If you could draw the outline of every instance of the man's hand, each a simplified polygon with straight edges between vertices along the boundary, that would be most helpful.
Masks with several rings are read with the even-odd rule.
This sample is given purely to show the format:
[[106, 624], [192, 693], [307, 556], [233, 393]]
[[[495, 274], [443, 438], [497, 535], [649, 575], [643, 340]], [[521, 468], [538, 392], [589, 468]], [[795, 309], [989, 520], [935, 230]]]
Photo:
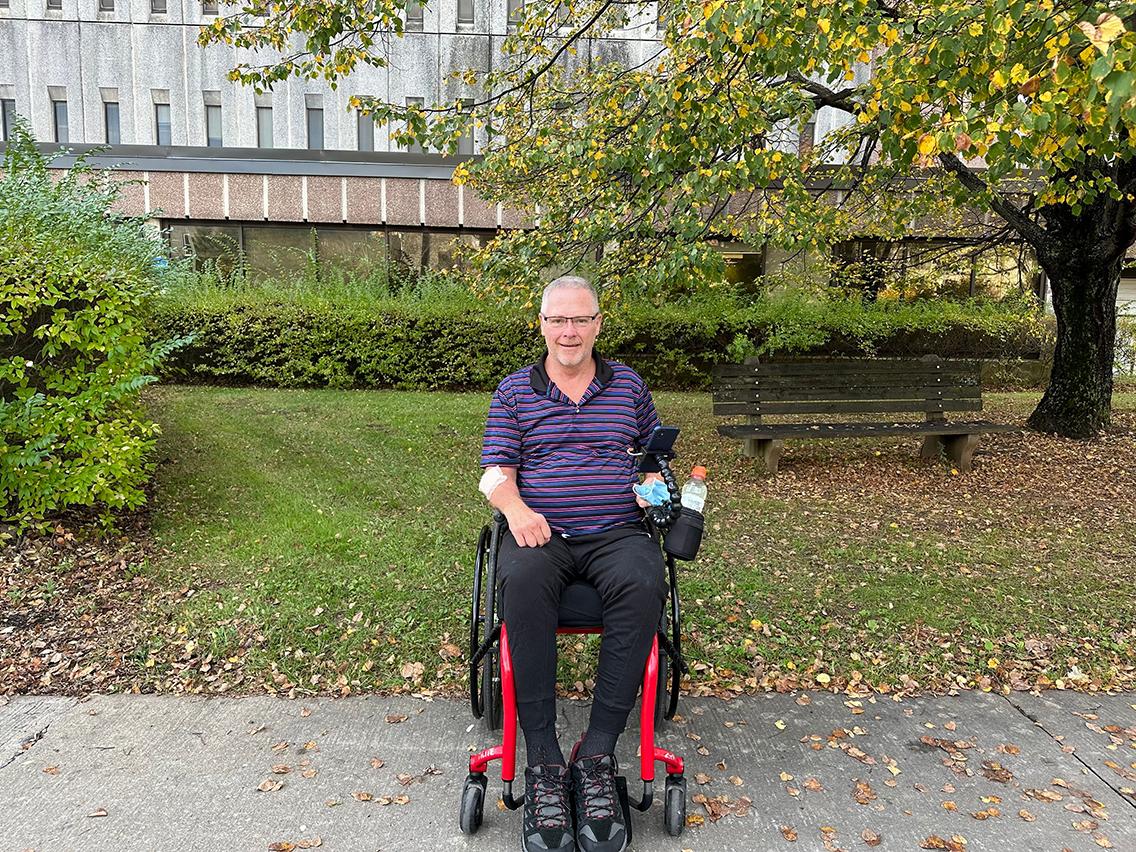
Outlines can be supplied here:
[[506, 512], [509, 528], [519, 547], [539, 547], [544, 545], [551, 539], [551, 531], [545, 517], [526, 506], [522, 505], [512, 511]]
[[[662, 480], [661, 474], [652, 472], [645, 474], [641, 484], [648, 484], [657, 480]], [[645, 509], [649, 508], [652, 505], [646, 501], [637, 494], [635, 494], [635, 500], [639, 507]]]

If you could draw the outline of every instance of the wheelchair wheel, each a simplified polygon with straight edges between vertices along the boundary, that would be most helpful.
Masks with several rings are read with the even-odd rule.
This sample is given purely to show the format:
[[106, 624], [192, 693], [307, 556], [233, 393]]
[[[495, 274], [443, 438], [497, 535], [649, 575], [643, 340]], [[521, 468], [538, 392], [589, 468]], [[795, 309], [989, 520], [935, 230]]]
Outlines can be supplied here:
[[487, 780], [485, 775], [481, 773], [471, 773], [467, 778], [463, 786], [459, 816], [459, 826], [462, 833], [470, 835], [475, 834], [482, 824]]
[[482, 662], [481, 683], [481, 695], [483, 711], [482, 715], [487, 729], [491, 731], [499, 730], [502, 726], [503, 704], [498, 648], [494, 648], [484, 658]]
[[[473, 581], [468, 658], [472, 660], [480, 646], [482, 639], [492, 628], [492, 595], [488, 596], [483, 592], [486, 588], [486, 569], [490, 560], [492, 532], [487, 524], [482, 529], [478, 540]], [[482, 718], [484, 714], [484, 702], [479, 681], [479, 673], [475, 667], [471, 666], [469, 676], [469, 689], [472, 715], [476, 718]]]
[[668, 775], [665, 786], [664, 813], [664, 820], [666, 831], [670, 836], [677, 837], [681, 835], [685, 827], [686, 821], [686, 787], [685, 778], [680, 775]]
[[668, 691], [670, 684], [669, 657], [661, 648], [658, 657], [658, 668], [654, 714], [654, 723], [657, 730], [669, 717], [667, 713], [670, 703]]

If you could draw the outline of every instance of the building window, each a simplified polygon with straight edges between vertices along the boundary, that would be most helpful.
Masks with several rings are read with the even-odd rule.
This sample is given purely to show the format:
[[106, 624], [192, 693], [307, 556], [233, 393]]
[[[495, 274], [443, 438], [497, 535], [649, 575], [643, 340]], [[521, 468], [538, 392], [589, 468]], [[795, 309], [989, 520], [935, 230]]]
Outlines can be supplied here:
[[110, 101], [103, 103], [105, 138], [106, 143], [110, 145], [117, 145], [121, 143], [120, 134], [120, 122], [119, 103]]
[[8, 8], [9, 6], [9, 0], [0, 0], [0, 8]]
[[816, 137], [816, 112], [813, 112], [804, 126], [801, 131], [798, 144], [798, 151], [800, 155], [804, 155], [810, 151], [815, 147]]
[[406, 0], [406, 28], [407, 32], [420, 33], [425, 25], [422, 13], [422, 0]]
[[203, 0], [202, 5], [202, 9], [203, 15], [210, 16], [214, 16], [218, 15], [218, 4], [217, 0]]
[[0, 102], [0, 131], [2, 131], [2, 138], [5, 142], [10, 139], [14, 129], [15, 111], [15, 99], [2, 99]]
[[101, 12], [114, 12], [114, 0], [99, 0], [98, 9]]
[[374, 151], [374, 121], [370, 116], [359, 114], [358, 117], [357, 140], [357, 147], [359, 151]]
[[[457, 153], [460, 155], [474, 155], [474, 128], [471, 124], [460, 138]], [[474, 102], [473, 99], [461, 99], [461, 112], [467, 112], [471, 110]]]
[[171, 116], [170, 105], [167, 103], [154, 103], [155, 127], [155, 137], [157, 145], [168, 146], [172, 144], [171, 131]]
[[165, 14], [167, 11], [167, 0], [151, 0], [150, 5], [151, 13], [156, 14]]
[[[424, 98], [420, 97], [406, 97], [405, 102], [407, 107], [415, 106], [420, 107], [424, 107]], [[410, 153], [424, 153], [424, 150], [422, 146], [419, 142], [415, 142], [406, 149]]]
[[62, 10], [62, 0], [47, 0], [46, 5], [47, 10]]
[[508, 25], [515, 26], [521, 16], [524, 4], [524, 0], [507, 0]]
[[64, 100], [53, 100], [52, 105], [54, 134], [54, 138], [57, 143], [64, 143], [68, 141], [68, 119], [67, 102]]
[[223, 143], [222, 132], [222, 119], [221, 106], [218, 104], [207, 104], [205, 107], [206, 141], [207, 147], [222, 147]]
[[257, 131], [257, 146], [261, 148], [273, 148], [272, 108], [269, 106], [258, 106], [256, 109]]
[[457, 15], [457, 23], [461, 25], [467, 25], [472, 26], [474, 23], [474, 17], [475, 13], [474, 0], [458, 0]]
[[307, 107], [306, 112], [307, 142], [307, 148], [313, 150], [323, 149], [324, 145], [324, 137], [323, 108]]
[[665, 31], [671, 14], [671, 7], [674, 0], [658, 0], [657, 5], [657, 10], [656, 23], [657, 31], [661, 33]]

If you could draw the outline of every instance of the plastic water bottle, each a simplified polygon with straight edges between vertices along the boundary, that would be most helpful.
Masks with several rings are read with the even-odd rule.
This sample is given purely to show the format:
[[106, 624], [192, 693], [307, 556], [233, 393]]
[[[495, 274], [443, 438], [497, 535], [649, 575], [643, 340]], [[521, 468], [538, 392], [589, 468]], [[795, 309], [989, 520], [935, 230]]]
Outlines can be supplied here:
[[708, 491], [706, 483], [707, 469], [702, 466], [694, 466], [691, 472], [690, 477], [684, 485], [681, 491], [681, 505], [692, 510], [701, 512], [705, 504]]

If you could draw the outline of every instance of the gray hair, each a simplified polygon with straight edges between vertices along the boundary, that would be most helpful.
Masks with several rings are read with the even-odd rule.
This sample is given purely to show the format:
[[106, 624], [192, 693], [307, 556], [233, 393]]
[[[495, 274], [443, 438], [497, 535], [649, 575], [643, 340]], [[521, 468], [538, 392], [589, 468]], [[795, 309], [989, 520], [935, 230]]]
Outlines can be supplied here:
[[547, 284], [543, 291], [541, 301], [541, 310], [543, 314], [550, 293], [556, 290], [567, 289], [573, 289], [584, 290], [590, 293], [596, 305], [597, 313], [599, 309], [599, 300], [597, 291], [591, 283], [582, 277], [566, 275], [557, 278]]

